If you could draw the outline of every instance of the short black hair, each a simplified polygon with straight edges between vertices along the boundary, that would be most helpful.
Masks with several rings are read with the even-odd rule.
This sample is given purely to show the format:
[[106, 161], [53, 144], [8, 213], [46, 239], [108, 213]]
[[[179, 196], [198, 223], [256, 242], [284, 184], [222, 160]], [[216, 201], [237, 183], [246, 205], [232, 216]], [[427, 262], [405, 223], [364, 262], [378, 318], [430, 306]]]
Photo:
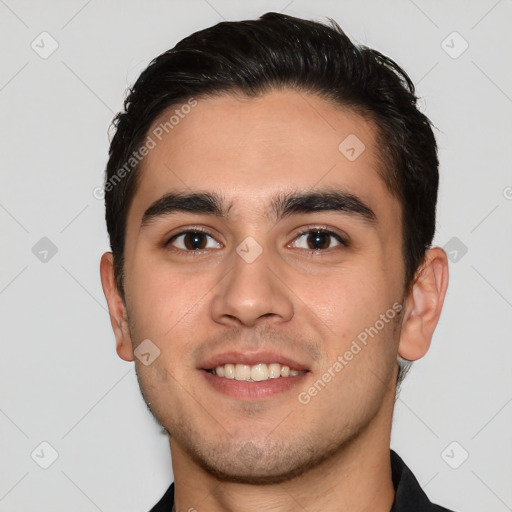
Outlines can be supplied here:
[[380, 173], [389, 190], [401, 203], [406, 289], [410, 285], [434, 237], [438, 183], [438, 166], [437, 147], [430, 120], [418, 109], [414, 85], [404, 70], [394, 61], [375, 50], [353, 43], [336, 22], [328, 17], [329, 25], [272, 12], [253, 20], [222, 22], [184, 38], [173, 48], [156, 57], [142, 73], [129, 91], [124, 103], [124, 110], [117, 114], [112, 123], [115, 131], [111, 141], [105, 179], [106, 222], [114, 259], [114, 270], [117, 286], [124, 300], [123, 270], [127, 215], [138, 185], [142, 160], [139, 152], [153, 123], [167, 108], [202, 98], [231, 93], [257, 97], [273, 90], [286, 89], [315, 94], [336, 106], [357, 113], [373, 123], [376, 128]]

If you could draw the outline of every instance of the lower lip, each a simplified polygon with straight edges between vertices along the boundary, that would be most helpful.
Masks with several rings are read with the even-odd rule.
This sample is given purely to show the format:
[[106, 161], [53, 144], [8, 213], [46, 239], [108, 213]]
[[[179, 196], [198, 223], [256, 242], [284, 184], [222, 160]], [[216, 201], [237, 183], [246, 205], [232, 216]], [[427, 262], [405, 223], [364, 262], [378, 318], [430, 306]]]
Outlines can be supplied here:
[[241, 400], [262, 400], [290, 390], [296, 386], [303, 382], [308, 372], [302, 372], [295, 376], [283, 377], [254, 382], [244, 381], [239, 381], [234, 379], [230, 379], [212, 374], [205, 370], [201, 370], [201, 372], [208, 383], [218, 391], [225, 394]]

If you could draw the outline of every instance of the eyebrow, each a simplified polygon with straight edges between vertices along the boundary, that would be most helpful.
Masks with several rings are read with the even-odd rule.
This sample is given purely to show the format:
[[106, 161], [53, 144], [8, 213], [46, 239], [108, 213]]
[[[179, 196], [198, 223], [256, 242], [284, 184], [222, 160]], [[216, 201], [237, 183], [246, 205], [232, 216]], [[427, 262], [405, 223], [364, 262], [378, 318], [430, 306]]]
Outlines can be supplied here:
[[[357, 217], [369, 224], [376, 224], [377, 218], [372, 209], [356, 196], [343, 190], [332, 189], [303, 192], [293, 192], [279, 193], [271, 200], [269, 208], [266, 213], [267, 217], [271, 218], [275, 221], [297, 214], [305, 214], [324, 211], [336, 212], [349, 214]], [[159, 218], [176, 213], [186, 213], [211, 215], [223, 218], [229, 218], [229, 211], [232, 205], [226, 206], [223, 195], [213, 192], [196, 192], [192, 193], [178, 192], [173, 192], [164, 195], [149, 206], [142, 216], [141, 229]]]

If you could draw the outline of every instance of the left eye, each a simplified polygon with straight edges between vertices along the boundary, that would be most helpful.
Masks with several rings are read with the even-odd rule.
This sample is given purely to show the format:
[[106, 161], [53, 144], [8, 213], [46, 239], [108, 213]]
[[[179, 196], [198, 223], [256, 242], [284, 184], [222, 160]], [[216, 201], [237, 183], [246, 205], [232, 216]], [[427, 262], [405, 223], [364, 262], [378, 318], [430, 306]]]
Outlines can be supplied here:
[[[201, 250], [220, 247], [220, 244], [210, 235], [201, 231], [189, 231], [181, 233], [170, 239], [168, 243], [173, 245], [178, 249], [190, 251]], [[210, 238], [213, 243], [209, 246], [207, 238]]]
[[332, 232], [323, 230], [310, 230], [299, 235], [295, 240], [302, 242], [296, 246], [300, 248], [314, 251], [321, 250], [325, 250], [332, 247], [331, 243], [335, 242], [334, 246], [339, 245], [345, 245], [343, 239], [338, 235]]

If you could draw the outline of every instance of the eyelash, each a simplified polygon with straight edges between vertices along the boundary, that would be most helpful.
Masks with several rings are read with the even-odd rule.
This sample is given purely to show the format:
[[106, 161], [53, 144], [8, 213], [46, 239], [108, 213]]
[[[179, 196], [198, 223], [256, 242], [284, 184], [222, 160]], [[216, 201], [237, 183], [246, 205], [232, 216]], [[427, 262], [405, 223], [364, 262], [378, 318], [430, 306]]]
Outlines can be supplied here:
[[[349, 245], [347, 240], [343, 237], [335, 232], [330, 230], [326, 227], [314, 226], [310, 226], [296, 234], [293, 240], [294, 241], [302, 236], [306, 234], [317, 233], [325, 234], [331, 236], [339, 242], [341, 246], [348, 247]], [[192, 233], [202, 233], [209, 236], [214, 239], [213, 235], [208, 231], [202, 228], [198, 227], [179, 232], [168, 239], [164, 243], [164, 248], [169, 248], [172, 242], [181, 236]], [[172, 247], [170, 250], [174, 252], [182, 253], [186, 253], [191, 256], [199, 256], [209, 249], [188, 250]], [[321, 255], [326, 252], [333, 249], [300, 249], [311, 256], [316, 255]]]
[[[314, 226], [309, 226], [295, 235], [294, 240], [296, 240], [306, 234], [319, 233], [323, 234], [328, 235], [338, 241], [340, 245], [344, 247], [348, 247], [348, 243], [346, 239], [337, 233], [331, 230], [326, 227]], [[325, 255], [323, 254], [336, 248], [332, 248], [328, 249], [300, 249], [310, 256], [317, 255]]]

